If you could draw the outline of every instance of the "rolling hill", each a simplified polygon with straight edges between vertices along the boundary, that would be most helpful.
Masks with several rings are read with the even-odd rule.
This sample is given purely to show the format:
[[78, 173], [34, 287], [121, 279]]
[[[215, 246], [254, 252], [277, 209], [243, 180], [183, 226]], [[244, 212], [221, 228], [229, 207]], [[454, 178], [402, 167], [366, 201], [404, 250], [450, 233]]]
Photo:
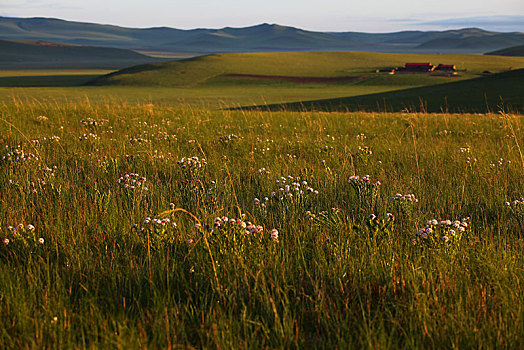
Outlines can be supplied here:
[[5, 40], [0, 40], [0, 68], [8, 68], [26, 67], [52, 68], [57, 67], [61, 68], [81, 66], [83, 67], [112, 68], [116, 69], [143, 63], [158, 61], [159, 60], [127, 49], [84, 46], [59, 44], [39, 41], [18, 42]]
[[191, 53], [195, 54], [234, 52], [301, 51], [321, 51], [346, 50], [384, 52], [434, 52], [481, 53], [514, 45], [524, 44], [524, 33], [504, 33], [490, 32], [475, 28], [443, 31], [407, 31], [381, 34], [350, 32], [318, 32], [267, 23], [243, 28], [202, 29], [184, 30], [164, 27], [140, 29], [90, 23], [73, 22], [49, 18], [22, 18], [0, 17], [0, 39], [9, 40], [24, 40], [57, 42], [69, 44], [111, 47], [150, 51]]
[[430, 40], [416, 47], [425, 50], [429, 49], [446, 50], [473, 50], [471, 51], [479, 50], [484, 51], [490, 49], [494, 50], [502, 46], [509, 47], [509, 46], [522, 45], [524, 40], [524, 33], [495, 33], [478, 30], [472, 30], [468, 32], [458, 33], [455, 35], [448, 35], [450, 36]]
[[353, 97], [319, 100], [251, 107], [246, 107], [260, 109], [296, 111], [308, 110], [325, 111], [367, 111], [392, 112], [407, 111], [430, 112], [467, 112], [474, 113], [497, 112], [501, 110], [518, 113], [524, 112], [524, 68], [478, 78], [442, 84]]
[[509, 56], [517, 56], [524, 57], [524, 45], [518, 45], [520, 46], [507, 47], [509, 48], [493, 51], [485, 54], [488, 55]]
[[[517, 68], [524, 68], [524, 58], [512, 57], [497, 57], [481, 55], [433, 55], [411, 54], [393, 54], [362, 52], [287, 52], [281, 53], [216, 54], [171, 62], [156, 63], [127, 68], [93, 80], [91, 85], [150, 86], [177, 87], [192, 87], [245, 85], [290, 84], [301, 84], [299, 80], [292, 81], [289, 77], [302, 78], [304, 83], [312, 83], [311, 78], [329, 78], [336, 77], [344, 78], [336, 84], [387, 85], [418, 86], [439, 83], [453, 79], [462, 79], [474, 77], [486, 70], [494, 72], [506, 70], [510, 67]], [[428, 62], [450, 64], [456, 64], [461, 73], [459, 77], [452, 78], [431, 76], [426, 74], [408, 75], [375, 74], [375, 69], [400, 66], [406, 62]], [[323, 83], [335, 83], [328, 79]], [[360, 79], [348, 79], [355, 76]]]

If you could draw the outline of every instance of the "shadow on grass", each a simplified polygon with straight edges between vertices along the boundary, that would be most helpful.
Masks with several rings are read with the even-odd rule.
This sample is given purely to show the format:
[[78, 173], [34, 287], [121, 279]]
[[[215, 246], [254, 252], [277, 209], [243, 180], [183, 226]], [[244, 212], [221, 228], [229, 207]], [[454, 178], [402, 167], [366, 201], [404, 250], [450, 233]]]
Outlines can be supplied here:
[[488, 113], [503, 110], [507, 112], [524, 113], [524, 69], [520, 69], [468, 80], [423, 87], [412, 88], [381, 93], [349, 97], [295, 102], [289, 103], [238, 107], [231, 109], [236, 110], [300, 111], [336, 111], [345, 112], [358, 111], [381, 112], [402, 112], [455, 113]]
[[0, 77], [0, 87], [70, 87], [83, 85], [99, 76], [96, 74], [91, 74], [89, 75], [60, 75], [38, 76], [22, 76]]

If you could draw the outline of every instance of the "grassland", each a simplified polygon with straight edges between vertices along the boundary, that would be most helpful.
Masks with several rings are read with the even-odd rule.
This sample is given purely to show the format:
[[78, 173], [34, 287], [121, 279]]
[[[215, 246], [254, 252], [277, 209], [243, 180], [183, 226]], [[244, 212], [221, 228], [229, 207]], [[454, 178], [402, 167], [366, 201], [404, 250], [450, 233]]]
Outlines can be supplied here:
[[[502, 113], [474, 114], [390, 113], [307, 110], [233, 110], [228, 107], [268, 101], [283, 102], [383, 91], [387, 83], [373, 85], [274, 83], [257, 80], [239, 86], [219, 76], [202, 84], [171, 87], [129, 86], [38, 87], [0, 88], [0, 347], [5, 348], [440, 348], [522, 348], [524, 344], [524, 247], [523, 243], [524, 201], [523, 114]], [[347, 71], [332, 71], [331, 77], [348, 75]], [[297, 74], [274, 69], [275, 76]], [[299, 74], [314, 76], [314, 69]], [[315, 75], [328, 76], [328, 70]]]
[[112, 70], [94, 69], [36, 69], [30, 70], [27, 69], [23, 70], [8, 70], [0, 71], [0, 87], [70, 87], [83, 85], [101, 75], [109, 74]]
[[0, 51], [3, 53], [0, 57], [0, 69], [9, 69], [52, 68], [59, 69], [80, 67], [85, 68], [114, 69], [127, 67], [135, 65], [159, 61], [159, 59], [150, 57], [130, 50], [112, 48], [74, 45], [68, 45], [37, 41], [18, 41], [0, 40]]
[[[443, 77], [433, 77], [426, 75], [394, 76], [382, 75], [378, 79], [374, 73], [376, 69], [402, 66], [407, 62], [426, 62], [450, 64], [456, 64], [461, 73], [461, 79], [471, 78], [487, 70], [498, 72], [513, 69], [524, 68], [524, 57], [497, 57], [481, 55], [434, 55], [412, 54], [391, 54], [360, 52], [290, 52], [285, 53], [221, 54], [197, 57], [173, 62], [146, 64], [122, 70], [93, 81], [95, 85], [184, 87], [203, 87], [215, 85], [237, 85], [243, 81], [243, 85], [253, 84], [260, 85], [258, 79], [242, 79], [224, 76], [228, 74], [248, 74], [307, 77], [335, 77], [352, 75], [356, 76], [372, 74], [368, 78], [360, 81], [359, 85], [393, 85], [416, 86], [441, 83], [447, 79]], [[355, 84], [352, 80], [349, 84]]]
[[[522, 84], [504, 79], [484, 80], [479, 96], [489, 96], [480, 101], [467, 94], [469, 88], [455, 88], [444, 84], [477, 78], [486, 72], [497, 73], [524, 66], [524, 58], [502, 57], [475, 55], [405, 55], [349, 52], [301, 53], [234, 54], [214, 55], [167, 63], [138, 66], [95, 78], [102, 71], [84, 70], [82, 75], [72, 70], [49, 73], [45, 70], [28, 72], [18, 71], [3, 71], [0, 83], [0, 100], [7, 101], [14, 96], [54, 103], [72, 103], [88, 99], [93, 103], [152, 103], [165, 106], [182, 103], [200, 107], [219, 108], [289, 103], [296, 102], [326, 106], [332, 105], [318, 100], [340, 98], [337, 108], [343, 103], [342, 109], [390, 110], [395, 111], [428, 105], [431, 111], [459, 111], [480, 112], [479, 107], [497, 111], [501, 100], [511, 102], [518, 109]], [[409, 61], [431, 61], [435, 63], [457, 63], [459, 71], [458, 76], [449, 77], [424, 74], [392, 75], [385, 73], [375, 73], [375, 69], [400, 66]], [[78, 86], [72, 94], [69, 87], [90, 81], [90, 86]], [[15, 89], [11, 87], [37, 87], [32, 89]], [[392, 95], [381, 94], [394, 91], [399, 92]], [[349, 78], [342, 81], [332, 81], [340, 78]], [[262, 79], [256, 75], [267, 77]], [[435, 89], [428, 88], [435, 85]]]
[[520, 45], [518, 46], [514, 46], [499, 50], [488, 53], [485, 54], [489, 55], [512, 56], [524, 56], [524, 45]]
[[[193, 347], [231, 348], [354, 347], [409, 348], [522, 347], [524, 330], [523, 288], [522, 210], [505, 204], [523, 196], [523, 160], [518, 146], [523, 144], [522, 116], [228, 111], [148, 104], [50, 104], [17, 100], [1, 105], [1, 144], [4, 154], [19, 151], [0, 163], [1, 236], [11, 241], [0, 246], [0, 323], [0, 343], [5, 347]], [[460, 219], [471, 217], [462, 239], [432, 247], [410, 242], [428, 220]], [[282, 175], [290, 182], [305, 181], [319, 194], [296, 194], [293, 200], [278, 202], [270, 193], [284, 187]], [[223, 223], [211, 233], [215, 217], [241, 218], [241, 212], [247, 215], [241, 219], [264, 227], [264, 232], [245, 236], [240, 225]], [[348, 181], [351, 175], [368, 175], [381, 182], [376, 192], [357, 191]], [[207, 165], [188, 170], [177, 163], [182, 157], [206, 158]], [[135, 173], [147, 178], [133, 190], [116, 180]], [[412, 192], [419, 201], [400, 205], [389, 197]], [[278, 229], [278, 242], [270, 238], [271, 229]], [[16, 235], [5, 227], [23, 225]], [[387, 211], [395, 215], [395, 221], [384, 218]], [[167, 219], [169, 223], [153, 223], [153, 219]], [[306, 211], [318, 215], [313, 220]]]
[[338, 110], [347, 111], [398, 111], [443, 112], [454, 112], [487, 113], [501, 111], [524, 113], [524, 69], [519, 69], [492, 75], [450, 83], [398, 90], [387, 92], [358, 96], [311, 101], [302, 101], [293, 103], [258, 106], [254, 108], [281, 110], [313, 110], [334, 111]]

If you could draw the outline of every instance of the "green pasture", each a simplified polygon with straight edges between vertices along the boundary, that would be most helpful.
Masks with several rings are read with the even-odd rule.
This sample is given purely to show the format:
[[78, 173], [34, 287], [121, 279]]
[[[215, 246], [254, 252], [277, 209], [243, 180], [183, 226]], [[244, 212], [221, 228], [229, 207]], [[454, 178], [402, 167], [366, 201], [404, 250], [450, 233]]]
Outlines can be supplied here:
[[[172, 87], [203, 87], [216, 84], [225, 85], [230, 81], [232, 85], [238, 84], [239, 78], [224, 77], [225, 74], [247, 74], [306, 77], [327, 77], [368, 75], [368, 79], [362, 79], [358, 84], [367, 85], [427, 85], [442, 82], [445, 78], [419, 74], [388, 76], [384, 74], [375, 75], [376, 69], [401, 67], [407, 62], [430, 62], [434, 64], [456, 64], [462, 79], [476, 76], [485, 71], [498, 72], [510, 69], [524, 68], [524, 58], [477, 55], [436, 55], [414, 54], [392, 54], [361, 52], [293, 52], [283, 53], [218, 54], [198, 57], [173, 62], [148, 64], [125, 69], [93, 81], [97, 85], [159, 86]], [[267, 80], [251, 80], [252, 85], [266, 85]], [[356, 82], [350, 81], [350, 85]]]
[[[96, 104], [119, 103], [151, 103], [164, 106], [184, 104], [215, 109], [271, 105], [271, 108], [301, 108], [305, 106], [322, 109], [385, 111], [416, 110], [435, 112], [448, 111], [481, 112], [498, 110], [505, 105], [518, 112], [522, 106], [522, 82], [518, 69], [524, 67], [524, 58], [480, 55], [442, 55], [390, 54], [355, 52], [302, 52], [289, 53], [225, 54], [204, 56], [178, 61], [137, 66], [114, 72], [103, 70], [8, 70], [0, 72], [0, 101], [9, 101], [13, 99], [39, 100], [48, 103], [72, 104], [87, 100]], [[451, 77], [422, 74], [399, 74], [375, 73], [376, 69], [400, 66], [407, 62], [427, 62], [435, 63], [455, 63], [458, 68], [458, 75]], [[356, 79], [336, 82], [325, 81], [305, 82], [288, 81], [279, 77], [320, 78], [349, 77]], [[266, 77], [239, 77], [226, 74], [240, 74], [261, 75]], [[513, 71], [504, 74], [510, 67]]]
[[[290, 348], [503, 348], [518, 349], [524, 347], [524, 241], [524, 154], [522, 58], [464, 55], [411, 56], [358, 53], [287, 53], [281, 54], [215, 55], [166, 64], [132, 68], [95, 81], [100, 85], [82, 85], [109, 70], [0, 71], [0, 348], [225, 348], [229, 349]], [[460, 77], [376, 74], [373, 69], [418, 61], [458, 64]], [[231, 73], [244, 74], [327, 77], [357, 75], [359, 79], [334, 83], [305, 83], [224, 76]]]
[[[8, 89], [10, 98], [2, 98], [0, 113], [0, 348], [327, 348], [499, 348], [518, 349], [524, 346], [524, 280], [523, 210], [514, 202], [524, 195], [523, 116], [506, 114], [451, 114], [217, 110], [170, 100], [169, 104], [149, 102], [134, 89], [126, 101], [101, 98], [108, 90], [97, 90], [100, 99], [95, 102], [71, 88], [62, 88], [63, 100], [46, 99], [42, 88]], [[415, 234], [431, 220], [443, 221], [449, 243], [439, 237], [430, 244]], [[240, 221], [214, 226], [217, 217], [237, 218], [261, 227], [246, 235]], [[202, 167], [184, 168], [178, 163], [184, 157], [197, 157]], [[469, 223], [462, 231], [451, 234], [446, 219]], [[352, 175], [372, 177], [369, 185], [356, 186], [348, 181]], [[399, 202], [391, 198], [412, 193], [419, 202]], [[126, 187], [127, 179], [145, 178], [134, 188]], [[270, 234], [278, 229], [278, 242]], [[307, 191], [300, 194], [293, 183]]]
[[284, 110], [365, 111], [414, 111], [438, 113], [443, 112], [467, 112], [486, 113], [503, 111], [517, 113], [522, 113], [524, 109], [524, 68], [483, 77], [443, 84], [414, 88], [403, 89], [366, 95], [318, 100], [309, 100], [293, 103], [269, 105], [265, 104], [257, 106], [262, 109]]

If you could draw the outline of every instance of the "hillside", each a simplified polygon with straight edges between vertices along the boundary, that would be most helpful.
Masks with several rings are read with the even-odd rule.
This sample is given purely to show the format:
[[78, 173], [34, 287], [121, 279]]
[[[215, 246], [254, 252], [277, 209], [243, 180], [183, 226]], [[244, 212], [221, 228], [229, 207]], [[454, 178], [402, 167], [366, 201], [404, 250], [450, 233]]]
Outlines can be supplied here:
[[494, 33], [482, 31], [474, 33], [462, 33], [461, 35], [444, 37], [430, 40], [419, 45], [417, 48], [427, 50], [427, 49], [450, 50], [469, 50], [474, 51], [495, 50], [501, 47], [506, 47], [524, 44], [524, 33]]
[[443, 31], [405, 31], [392, 33], [326, 32], [318, 32], [267, 23], [243, 28], [202, 29], [184, 30], [164, 27], [140, 29], [90, 23], [73, 22], [49, 18], [22, 18], [0, 17], [0, 39], [9, 40], [25, 40], [57, 42], [71, 44], [124, 48], [139, 50], [201, 54], [206, 53], [286, 51], [312, 51], [347, 50], [381, 52], [433, 52], [438, 51], [460, 53], [480, 53], [519, 44], [524, 44], [524, 33], [503, 33], [491, 32], [475, 28]]
[[[315, 78], [345, 77], [347, 81], [340, 81], [339, 84], [397, 85], [418, 86], [447, 81], [451, 78], [436, 77], [427, 75], [388, 75], [374, 73], [376, 69], [400, 66], [407, 62], [428, 62], [450, 64], [456, 64], [462, 75], [453, 79], [471, 78], [486, 70], [494, 72], [506, 70], [510, 67], [517, 68], [524, 68], [524, 58], [508, 57], [504, 58], [480, 55], [432, 55], [410, 54], [393, 54], [362, 52], [288, 52], [283, 53], [217, 54], [170, 62], [157, 63], [127, 68], [96, 79], [90, 83], [94, 85], [154, 86], [175, 87], [188, 87], [216, 85], [262, 85], [282, 83], [290, 84], [290, 79], [279, 79], [279, 77]], [[273, 79], [262, 79], [256, 76], [269, 76]], [[311, 79], [306, 79], [304, 83], [311, 83]], [[351, 80], [350, 77], [360, 78]]]
[[257, 108], [276, 110], [310, 110], [333, 111], [387, 111], [396, 112], [405, 110], [412, 111], [435, 112], [470, 112], [474, 113], [497, 112], [502, 109], [514, 112], [524, 112], [524, 68], [483, 77], [456, 82], [416, 88], [352, 97], [300, 102], [256, 107]]
[[504, 49], [493, 51], [485, 54], [488, 55], [509, 56], [519, 56], [524, 57], [524, 45], [521, 45], [517, 46], [509, 47]]
[[35, 66], [42, 67], [54, 67], [81, 66], [96, 67], [103, 66], [113, 68], [118, 68], [150, 62], [159, 60], [127, 49], [99, 47], [69, 45], [45, 42], [20, 42], [0, 40], [0, 51], [3, 53], [0, 56], [0, 68], [10, 68], [21, 67], [26, 68]]

